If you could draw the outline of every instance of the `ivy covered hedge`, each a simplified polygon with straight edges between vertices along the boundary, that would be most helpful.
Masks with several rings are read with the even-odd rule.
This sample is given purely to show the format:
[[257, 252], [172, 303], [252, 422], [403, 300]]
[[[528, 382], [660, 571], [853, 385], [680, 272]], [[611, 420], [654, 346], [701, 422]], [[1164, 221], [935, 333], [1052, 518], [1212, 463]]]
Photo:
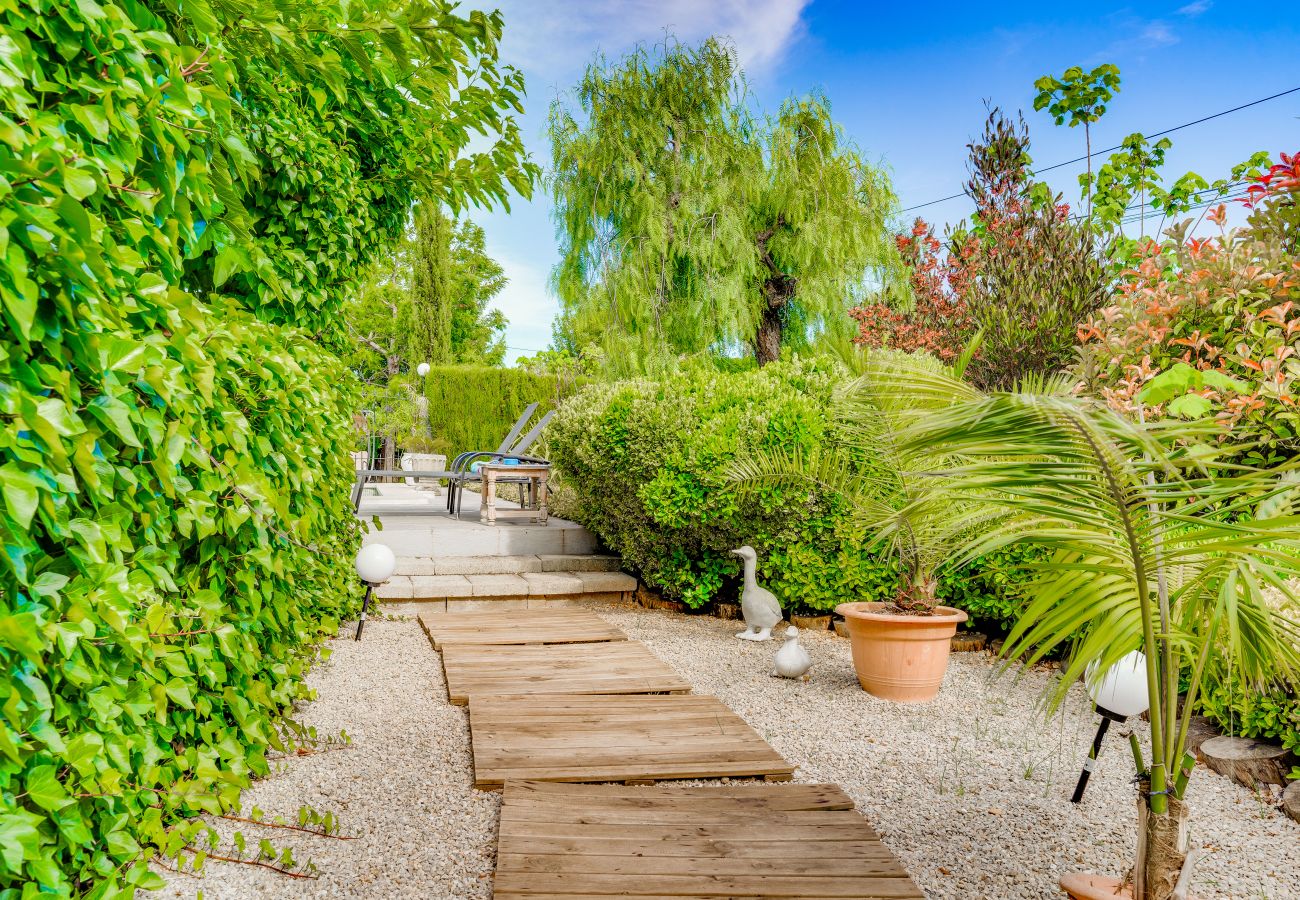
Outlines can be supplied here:
[[465, 365], [433, 366], [425, 379], [426, 395], [429, 399], [429, 417], [431, 434], [449, 456], [468, 450], [494, 450], [529, 403], [539, 402], [537, 416], [553, 409], [581, 384], [568, 376], [549, 374], [535, 374], [519, 369]]
[[[725, 473], [731, 461], [758, 449], [810, 455], [836, 438], [827, 414], [834, 386], [843, 375], [836, 362], [797, 359], [742, 371], [722, 371], [710, 364], [698, 364], [659, 381], [641, 380], [589, 386], [563, 404], [548, 430], [548, 448], [567, 488], [573, 492], [570, 513], [624, 559], [648, 585], [695, 608], [739, 597], [740, 560], [728, 551], [748, 543], [759, 552], [759, 576], [789, 611], [829, 610], [842, 601], [893, 597], [900, 577], [893, 561], [867, 549], [872, 537], [839, 497], [800, 486], [764, 483], [741, 492]], [[1012, 618], [1019, 599], [1007, 574], [1015, 559], [983, 560], [976, 567], [944, 576], [940, 595], [980, 618], [1000, 624]]]
[[[330, 350], [341, 339], [337, 310], [381, 242], [392, 239], [414, 197], [489, 200], [532, 178], [506, 110], [518, 104], [519, 77], [494, 65], [499, 17], [454, 18], [445, 3], [278, 2], [207, 0], [34, 0], [0, 4], [0, 412], [0, 669], [0, 897], [118, 896], [161, 884], [145, 861], [192, 847], [205, 827], [188, 817], [227, 809], [295, 731], [284, 715], [306, 692], [302, 679], [324, 636], [356, 608], [357, 592], [349, 564], [359, 536], [348, 502], [351, 397], [348, 374]], [[502, 138], [486, 154], [455, 161], [479, 125]], [[464, 69], [483, 60], [477, 87], [451, 91]]]

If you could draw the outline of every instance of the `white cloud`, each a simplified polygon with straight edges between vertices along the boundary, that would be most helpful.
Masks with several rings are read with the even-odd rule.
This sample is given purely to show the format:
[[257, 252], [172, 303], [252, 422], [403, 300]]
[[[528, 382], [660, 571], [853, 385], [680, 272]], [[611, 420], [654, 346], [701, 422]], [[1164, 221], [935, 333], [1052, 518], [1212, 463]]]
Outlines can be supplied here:
[[1213, 4], [1208, 0], [1194, 0], [1194, 2], [1189, 3], [1178, 9], [1178, 14], [1190, 17], [1196, 17], [1207, 11]]
[[1158, 21], [1152, 21], [1143, 29], [1142, 38], [1149, 44], [1160, 46], [1176, 43], [1178, 38], [1165, 22]]
[[499, 0], [494, 5], [502, 10], [505, 20], [502, 58], [549, 82], [581, 68], [597, 49], [611, 56], [620, 54], [637, 43], [661, 40], [667, 31], [683, 41], [696, 41], [712, 35], [726, 36], [734, 43], [743, 68], [752, 76], [760, 77], [781, 61], [786, 50], [802, 33], [801, 13], [811, 0], [572, 0], [562, 3], [527, 0]]

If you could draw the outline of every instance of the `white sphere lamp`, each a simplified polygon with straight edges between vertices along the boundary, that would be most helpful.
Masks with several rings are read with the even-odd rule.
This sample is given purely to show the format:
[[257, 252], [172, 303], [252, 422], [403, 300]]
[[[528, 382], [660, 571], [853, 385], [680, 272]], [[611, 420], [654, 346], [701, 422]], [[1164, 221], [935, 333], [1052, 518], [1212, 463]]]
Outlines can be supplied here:
[[419, 377], [424, 378], [429, 373], [431, 366], [426, 362], [422, 362], [417, 366], [416, 371]]
[[1122, 657], [1103, 672], [1099, 672], [1097, 662], [1090, 665], [1085, 673], [1085, 684], [1101, 720], [1090, 751], [1071, 799], [1075, 803], [1081, 802], [1086, 785], [1093, 770], [1105, 735], [1112, 721], [1124, 722], [1128, 717], [1141, 714], [1149, 708], [1150, 701], [1146, 677], [1146, 655], [1141, 651], [1134, 650]]
[[355, 557], [355, 568], [359, 577], [366, 585], [366, 591], [356, 633], [354, 640], [360, 640], [362, 633], [370, 599], [375, 586], [384, 583], [392, 577], [396, 567], [396, 559], [392, 549], [383, 544], [376, 543], [363, 546]]
[[1131, 716], [1138, 715], [1147, 710], [1150, 704], [1146, 675], [1146, 658], [1144, 652], [1135, 650], [1127, 654], [1099, 675], [1095, 664], [1089, 668], [1085, 678], [1089, 695], [1102, 715], [1110, 715], [1120, 721]]

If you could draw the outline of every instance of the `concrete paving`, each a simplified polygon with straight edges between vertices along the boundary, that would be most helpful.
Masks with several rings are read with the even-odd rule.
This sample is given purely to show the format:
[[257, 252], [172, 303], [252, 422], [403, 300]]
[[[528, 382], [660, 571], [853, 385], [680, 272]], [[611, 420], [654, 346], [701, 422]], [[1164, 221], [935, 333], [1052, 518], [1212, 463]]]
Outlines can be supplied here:
[[[467, 494], [464, 514], [459, 519], [447, 513], [442, 496], [402, 483], [371, 485], [363, 497], [359, 516], [369, 523], [364, 543], [384, 543], [399, 557], [395, 576], [375, 591], [379, 599], [405, 601], [447, 609], [522, 608], [596, 600], [626, 599], [637, 587], [636, 578], [620, 571], [619, 557], [598, 552], [598, 539], [579, 524], [550, 516], [547, 526], [503, 518], [491, 527], [478, 521], [476, 495]], [[519, 509], [517, 504], [498, 498], [500, 509]], [[373, 523], [376, 516], [382, 529]]]

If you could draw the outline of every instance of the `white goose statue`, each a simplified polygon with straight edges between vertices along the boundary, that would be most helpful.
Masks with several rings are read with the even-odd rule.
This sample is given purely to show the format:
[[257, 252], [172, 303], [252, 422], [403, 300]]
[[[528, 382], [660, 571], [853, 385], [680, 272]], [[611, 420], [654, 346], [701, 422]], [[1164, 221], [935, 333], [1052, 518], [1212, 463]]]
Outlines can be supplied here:
[[752, 547], [746, 545], [730, 552], [741, 557], [744, 562], [744, 586], [741, 597], [741, 609], [746, 626], [746, 630], [736, 635], [740, 639], [755, 641], [768, 641], [771, 637], [771, 629], [783, 619], [781, 607], [775, 595], [758, 585], [756, 579], [757, 553]]
[[811, 667], [812, 661], [809, 652], [799, 643], [798, 636], [799, 632], [795, 626], [791, 625], [786, 629], [784, 642], [775, 655], [772, 675], [780, 677], [794, 679], [803, 678]]

